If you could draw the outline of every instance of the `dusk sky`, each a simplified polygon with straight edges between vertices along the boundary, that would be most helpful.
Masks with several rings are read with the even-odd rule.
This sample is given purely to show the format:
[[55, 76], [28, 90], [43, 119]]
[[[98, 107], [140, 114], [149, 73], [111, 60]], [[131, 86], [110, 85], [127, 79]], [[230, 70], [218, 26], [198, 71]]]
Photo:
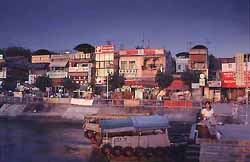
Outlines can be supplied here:
[[171, 51], [173, 55], [179, 52], [185, 51], [192, 46], [196, 44], [202, 44], [207, 45], [209, 51], [219, 57], [233, 56], [237, 52], [250, 52], [250, 4], [249, 0], [2, 0], [0, 8], [0, 47], [17, 46], [21, 46], [35, 50], [42, 48], [53, 50], [60, 50], [73, 49], [78, 43], [89, 43], [93, 45], [103, 44], [107, 41], [112, 41], [118, 47], [129, 48], [133, 48], [138, 45], [142, 45], [143, 34], [146, 47], [150, 39], [150, 47], [163, 47]]

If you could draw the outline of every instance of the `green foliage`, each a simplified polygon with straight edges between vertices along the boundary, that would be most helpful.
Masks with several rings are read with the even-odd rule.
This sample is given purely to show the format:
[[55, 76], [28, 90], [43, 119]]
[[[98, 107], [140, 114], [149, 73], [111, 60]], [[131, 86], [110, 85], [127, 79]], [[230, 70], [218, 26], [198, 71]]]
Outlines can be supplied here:
[[5, 51], [6, 57], [23, 56], [24, 56], [28, 58], [30, 57], [32, 53], [30, 49], [27, 49], [23, 47], [10, 47], [3, 49], [4, 53]]
[[181, 74], [181, 78], [185, 83], [191, 87], [191, 83], [197, 83], [199, 82], [199, 78], [200, 72], [192, 71], [187, 71], [182, 73]]
[[40, 76], [36, 79], [35, 86], [38, 87], [40, 90], [45, 91], [46, 89], [46, 87], [51, 87], [52, 85], [52, 80], [47, 76]]
[[78, 45], [73, 49], [80, 52], [88, 53], [91, 53], [95, 52], [95, 47], [91, 46], [93, 45], [87, 44], [80, 44]]
[[79, 88], [79, 84], [74, 83], [72, 79], [70, 78], [64, 78], [63, 81], [63, 85], [65, 89], [71, 92], [72, 91]]
[[169, 74], [158, 71], [155, 77], [155, 81], [157, 82], [160, 89], [163, 89], [167, 87], [171, 84], [173, 80], [173, 76]]
[[125, 83], [125, 77], [121, 75], [118, 74], [118, 72], [113, 73], [115, 74], [109, 76], [109, 86], [111, 90], [112, 91], [113, 91], [118, 88], [122, 88], [122, 87]]
[[33, 55], [51, 55], [52, 52], [46, 49], [40, 49], [34, 52], [33, 51]]

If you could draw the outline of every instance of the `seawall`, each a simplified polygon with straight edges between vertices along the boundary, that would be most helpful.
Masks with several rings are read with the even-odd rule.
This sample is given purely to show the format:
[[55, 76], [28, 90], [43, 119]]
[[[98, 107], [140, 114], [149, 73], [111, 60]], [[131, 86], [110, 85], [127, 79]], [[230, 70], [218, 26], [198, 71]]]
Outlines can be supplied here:
[[82, 106], [67, 104], [39, 103], [41, 104], [1, 104], [0, 111], [0, 119], [17, 120], [28, 120], [46, 122], [55, 122], [78, 123], [83, 123], [84, 119], [84, 115], [91, 114], [114, 114], [137, 113], [161, 114], [167, 114], [170, 121], [183, 122], [195, 122], [196, 118], [196, 115], [199, 110], [196, 108], [154, 108], [132, 107], [110, 107], [102, 106], [104, 107], [97, 106], [99, 107], [89, 106]]

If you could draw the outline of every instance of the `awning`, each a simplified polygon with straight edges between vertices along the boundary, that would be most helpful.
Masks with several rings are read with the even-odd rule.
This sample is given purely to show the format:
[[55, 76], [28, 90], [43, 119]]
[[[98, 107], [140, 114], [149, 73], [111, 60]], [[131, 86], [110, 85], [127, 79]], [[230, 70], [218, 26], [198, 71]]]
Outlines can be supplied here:
[[66, 67], [66, 66], [68, 62], [69, 61], [54, 61], [50, 63], [49, 67]]
[[185, 81], [183, 81], [179, 79], [174, 79], [176, 80], [173, 80], [171, 84], [165, 89], [170, 90], [189, 90], [188, 84], [187, 86], [184, 82]]

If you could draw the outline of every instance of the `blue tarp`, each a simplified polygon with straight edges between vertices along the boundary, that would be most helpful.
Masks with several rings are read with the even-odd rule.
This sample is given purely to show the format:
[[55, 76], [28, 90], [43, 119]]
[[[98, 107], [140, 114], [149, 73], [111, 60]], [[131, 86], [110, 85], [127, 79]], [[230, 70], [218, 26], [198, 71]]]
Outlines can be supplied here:
[[127, 130], [127, 131], [136, 130], [138, 131], [149, 130], [164, 129], [169, 127], [169, 122], [167, 117], [165, 116], [154, 115], [152, 116], [142, 116], [130, 117], [126, 119], [121, 119], [105, 120], [101, 120], [100, 122], [100, 126], [103, 132], [121, 132]]
[[139, 131], [146, 130], [163, 129], [168, 128], [169, 126], [169, 122], [167, 117], [165, 116], [154, 115], [152, 116], [145, 116], [131, 117], [131, 119], [135, 128]]

